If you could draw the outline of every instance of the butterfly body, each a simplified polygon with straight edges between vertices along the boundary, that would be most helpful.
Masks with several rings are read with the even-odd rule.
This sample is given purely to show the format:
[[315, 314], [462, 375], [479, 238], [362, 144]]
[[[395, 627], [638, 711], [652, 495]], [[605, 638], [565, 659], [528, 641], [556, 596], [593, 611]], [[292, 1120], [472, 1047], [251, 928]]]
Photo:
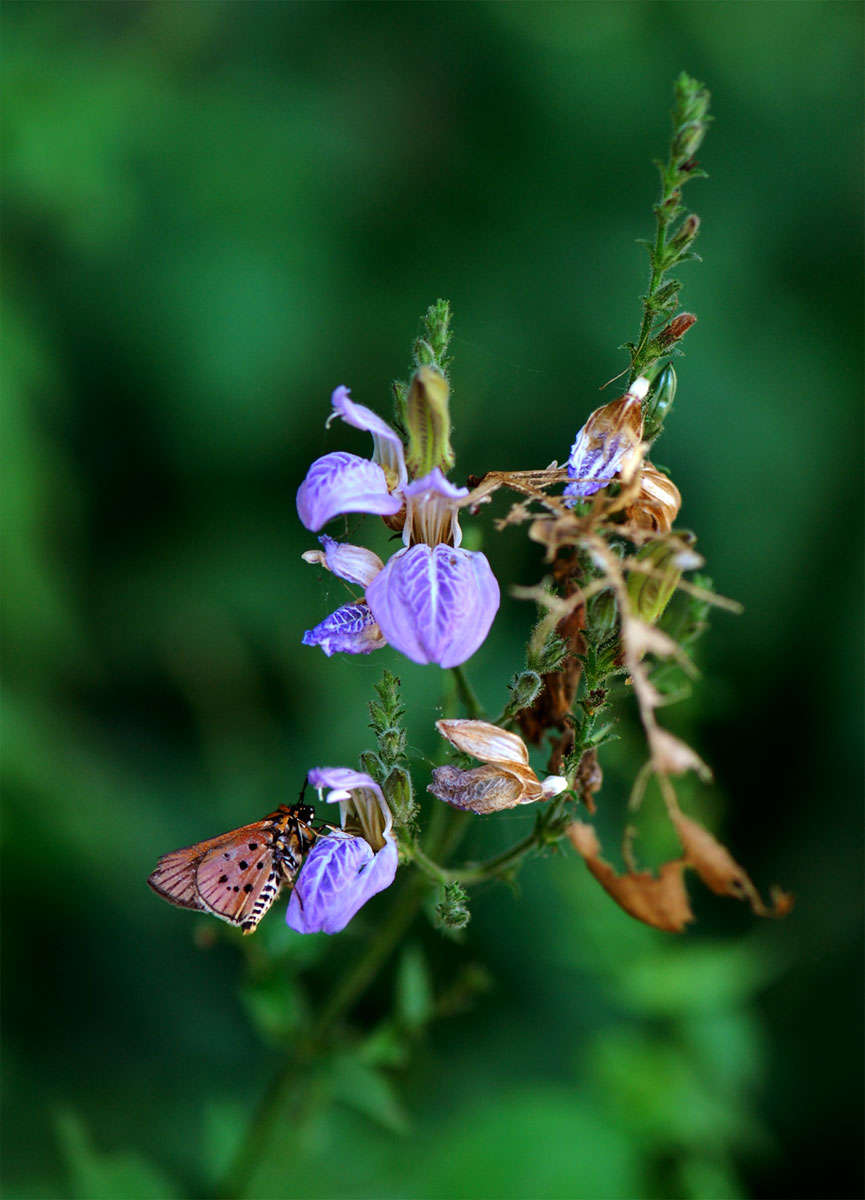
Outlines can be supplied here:
[[316, 831], [310, 826], [315, 811], [307, 805], [282, 806], [259, 821], [219, 836], [172, 852], [161, 857], [147, 882], [153, 890], [174, 905], [210, 913], [251, 934], [276, 899], [283, 886], [292, 884], [302, 864], [304, 854], [316, 840]]

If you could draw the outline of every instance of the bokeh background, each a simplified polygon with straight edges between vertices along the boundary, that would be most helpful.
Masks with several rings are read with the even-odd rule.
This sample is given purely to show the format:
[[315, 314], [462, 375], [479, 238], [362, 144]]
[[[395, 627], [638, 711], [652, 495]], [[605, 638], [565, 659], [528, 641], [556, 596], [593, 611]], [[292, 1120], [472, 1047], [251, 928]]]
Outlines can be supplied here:
[[[422, 920], [361, 1005], [359, 1023], [393, 1042], [334, 1063], [299, 1116], [285, 1117], [250, 1186], [259, 1197], [861, 1197], [861, 416], [862, 7], [852, 3], [60, 4], [23, 1], [3, 9], [5, 307], [3, 417], [5, 483], [4, 1192], [10, 1198], [210, 1195], [287, 1042], [301, 1037], [323, 986], [374, 931], [387, 899], [377, 899], [339, 940], [297, 938], [274, 914], [255, 940], [279, 963], [274, 973], [215, 925], [162, 905], [143, 884], [159, 853], [255, 818], [295, 794], [309, 765], [352, 762], [370, 742], [364, 707], [384, 664], [402, 674], [417, 753], [432, 754], [441, 680], [385, 651], [364, 660], [327, 659], [298, 640], [343, 594], [298, 559], [311, 542], [296, 520], [293, 494], [311, 458], [341, 446], [366, 453], [360, 434], [322, 427], [335, 384], [388, 415], [390, 380], [405, 374], [419, 314], [440, 295], [453, 300], [456, 475], [560, 460], [637, 328], [655, 183], [651, 160], [664, 152], [673, 77], [683, 68], [709, 84], [716, 121], [700, 155], [712, 178], [691, 186], [704, 263], [685, 266], [684, 304], [701, 318], [688, 337], [676, 410], [655, 456], [672, 470], [718, 589], [744, 602], [743, 617], [717, 613], [700, 649], [701, 683], [668, 717], [716, 767], [716, 784], [685, 799], [722, 836], [764, 889], [776, 881], [798, 894], [795, 914], [777, 925], [692, 887], [700, 925], [678, 940], [637, 925], [612, 905], [571, 852], [529, 864], [516, 891], [497, 885], [477, 894], [465, 942], [445, 942]], [[498, 709], [533, 615], [510, 598], [470, 672], [485, 703]], [[640, 742], [628, 719], [608, 756], [599, 827], [613, 856]], [[476, 525], [502, 579], [529, 584], [540, 575], [539, 550], [514, 529], [498, 537]], [[506, 816], [472, 832], [465, 852], [481, 855], [520, 836], [524, 818]]]

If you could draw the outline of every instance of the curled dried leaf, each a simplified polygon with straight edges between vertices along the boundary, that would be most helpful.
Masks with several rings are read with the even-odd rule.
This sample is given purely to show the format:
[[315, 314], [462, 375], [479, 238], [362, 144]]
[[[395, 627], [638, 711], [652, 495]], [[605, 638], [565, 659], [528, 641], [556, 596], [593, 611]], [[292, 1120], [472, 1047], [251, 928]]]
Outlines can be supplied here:
[[644, 621], [629, 615], [623, 621], [622, 636], [629, 649], [637, 658], [641, 658], [648, 652], [660, 657], [672, 657], [678, 655], [679, 647], [671, 637]]
[[650, 926], [669, 932], [680, 932], [694, 919], [683, 880], [684, 859], [675, 860], [662, 865], [657, 876], [647, 871], [630, 871], [620, 875], [601, 856], [601, 847], [594, 829], [584, 822], [576, 821], [567, 828], [567, 835], [593, 875], [612, 898], [630, 915]]
[[767, 917], [783, 917], [793, 908], [793, 896], [776, 888], [772, 892], [772, 906], [767, 908], [747, 873], [733, 858], [727, 849], [708, 831], [698, 823], [680, 812], [674, 812], [671, 816], [682, 845], [686, 861], [697, 873], [705, 885], [716, 894], [747, 900], [756, 915]]
[[649, 732], [649, 738], [652, 755], [652, 764], [655, 770], [666, 775], [681, 775], [692, 769], [705, 781], [710, 781], [712, 777], [711, 768], [683, 741], [662, 728], [655, 726]]

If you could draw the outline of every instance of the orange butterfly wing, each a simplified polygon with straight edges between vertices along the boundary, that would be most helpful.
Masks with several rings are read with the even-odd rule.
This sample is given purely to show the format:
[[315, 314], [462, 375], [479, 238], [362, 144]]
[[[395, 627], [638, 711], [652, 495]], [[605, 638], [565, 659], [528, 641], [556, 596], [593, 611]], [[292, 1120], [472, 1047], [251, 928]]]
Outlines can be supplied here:
[[227, 840], [212, 848], [201, 857], [195, 867], [195, 888], [202, 907], [231, 924], [241, 926], [245, 932], [252, 932], [278, 896], [284, 878], [276, 867], [274, 854], [265, 822], [237, 831]]
[[147, 882], [155, 892], [176, 906], [208, 912], [250, 934], [276, 899], [284, 883], [293, 881], [304, 851], [315, 839], [315, 833], [306, 822], [313, 814], [312, 808], [281, 806], [264, 819], [162, 856]]
[[181, 848], [160, 857], [154, 870], [146, 882], [153, 890], [175, 906], [200, 910], [205, 908], [198, 895], [195, 877], [196, 867], [205, 855], [239, 836], [246, 835], [248, 831], [259, 831], [263, 822], [256, 822], [234, 831]]

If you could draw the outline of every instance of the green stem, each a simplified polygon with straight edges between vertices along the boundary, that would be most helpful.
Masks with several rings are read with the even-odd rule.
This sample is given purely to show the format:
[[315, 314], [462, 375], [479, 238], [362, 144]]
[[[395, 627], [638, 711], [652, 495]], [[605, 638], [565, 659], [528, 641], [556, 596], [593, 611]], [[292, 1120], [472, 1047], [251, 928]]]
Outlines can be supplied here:
[[459, 698], [469, 717], [475, 719], [482, 719], [485, 715], [484, 710], [462, 666], [450, 668], [456, 684]]
[[287, 1058], [271, 1082], [259, 1104], [218, 1193], [220, 1200], [237, 1200], [245, 1194], [258, 1162], [267, 1154], [278, 1118], [285, 1114], [292, 1089], [304, 1070], [308, 1069], [333, 1027], [367, 989], [412, 922], [419, 908], [428, 884], [422, 875], [415, 873], [397, 895], [389, 915], [352, 967], [338, 982], [322, 1008], [308, 1038], [292, 1057]]

